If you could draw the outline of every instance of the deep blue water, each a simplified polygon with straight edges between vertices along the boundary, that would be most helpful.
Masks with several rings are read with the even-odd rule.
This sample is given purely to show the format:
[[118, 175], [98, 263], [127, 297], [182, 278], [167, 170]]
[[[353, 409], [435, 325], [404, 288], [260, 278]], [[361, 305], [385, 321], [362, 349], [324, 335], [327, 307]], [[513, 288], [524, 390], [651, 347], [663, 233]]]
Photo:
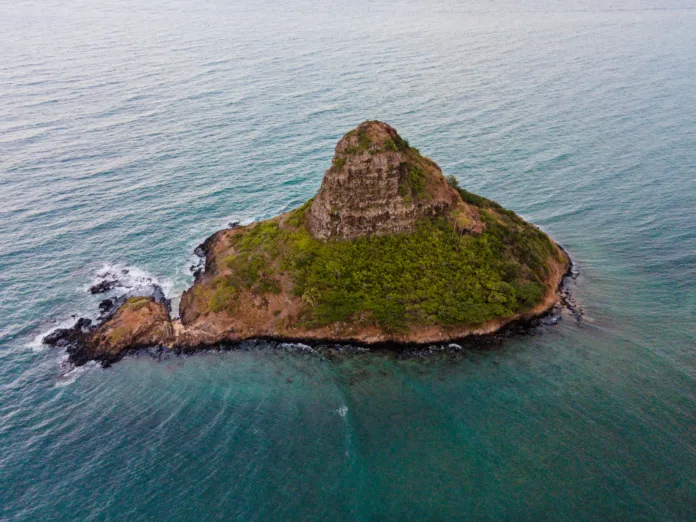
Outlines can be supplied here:
[[[15, 1], [0, 1], [0, 520], [434, 520], [455, 519], [694, 520], [696, 516], [696, 3], [692, 0], [446, 2], [255, 2]], [[468, 189], [494, 199], [545, 229], [571, 252], [581, 272], [573, 292], [587, 316], [580, 324], [567, 317], [540, 335], [510, 339], [485, 349], [414, 355], [314, 351], [298, 346], [247, 345], [240, 350], [158, 360], [142, 353], [109, 368], [69, 368], [63, 352], [41, 346], [40, 335], [78, 314], [93, 313], [98, 299], [85, 291], [103, 267], [129, 268], [132, 277], [155, 277], [175, 299], [190, 283], [191, 250], [227, 221], [264, 219], [301, 204], [317, 190], [338, 138], [364, 119], [384, 119]]]

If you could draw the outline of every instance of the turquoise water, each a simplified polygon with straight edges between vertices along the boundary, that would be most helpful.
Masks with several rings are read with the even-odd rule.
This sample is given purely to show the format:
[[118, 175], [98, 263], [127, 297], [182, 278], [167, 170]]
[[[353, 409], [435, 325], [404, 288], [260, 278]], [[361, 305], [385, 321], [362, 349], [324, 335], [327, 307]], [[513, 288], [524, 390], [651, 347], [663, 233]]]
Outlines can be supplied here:
[[[220, 2], [0, 1], [0, 520], [433, 520], [456, 519], [693, 520], [696, 516], [696, 5], [692, 0], [468, 2]], [[568, 317], [538, 334], [456, 352], [401, 354], [314, 350], [298, 345], [247, 344], [240, 349], [159, 360], [144, 353], [107, 368], [70, 368], [62, 351], [41, 346], [40, 335], [80, 314], [94, 313], [98, 299], [85, 291], [103, 267], [128, 268], [131, 278], [152, 277], [174, 298], [190, 284], [191, 251], [203, 238], [230, 221], [264, 219], [301, 204], [317, 190], [337, 138], [360, 122], [373, 117], [387, 121], [470, 190], [494, 199], [545, 229], [571, 252], [581, 273], [572, 290], [587, 316], [580, 324]]]

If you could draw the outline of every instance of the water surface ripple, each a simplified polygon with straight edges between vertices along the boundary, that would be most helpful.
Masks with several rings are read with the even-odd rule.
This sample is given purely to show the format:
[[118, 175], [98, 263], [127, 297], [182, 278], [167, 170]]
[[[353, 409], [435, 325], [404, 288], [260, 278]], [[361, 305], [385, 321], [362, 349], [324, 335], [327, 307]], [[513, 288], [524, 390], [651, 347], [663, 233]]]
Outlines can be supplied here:
[[[1, 520], [434, 520], [475, 518], [506, 520], [694, 520], [696, 516], [696, 71], [696, 3], [692, 0], [575, 0], [473, 1], [235, 2], [173, 0], [166, 2], [0, 0], [0, 479]], [[84, 291], [100, 269], [117, 266], [158, 279], [174, 297], [190, 284], [191, 251], [203, 238], [229, 221], [265, 219], [301, 204], [317, 190], [339, 136], [370, 117], [386, 120], [468, 189], [494, 199], [542, 227], [574, 254], [582, 274], [574, 291], [587, 316], [581, 325], [567, 318], [538, 336], [511, 339], [490, 349], [402, 356], [249, 343], [238, 350], [156, 360], [146, 354], [130, 357], [110, 369], [66, 367], [64, 352], [43, 348], [36, 338], [52, 327], [95, 309], [98, 300]]]

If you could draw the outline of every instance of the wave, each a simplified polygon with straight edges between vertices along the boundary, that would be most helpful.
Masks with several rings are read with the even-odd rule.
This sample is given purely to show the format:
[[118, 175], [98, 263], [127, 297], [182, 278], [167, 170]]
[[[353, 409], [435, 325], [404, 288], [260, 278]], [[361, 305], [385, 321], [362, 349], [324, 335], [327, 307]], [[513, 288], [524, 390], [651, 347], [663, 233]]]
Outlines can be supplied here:
[[73, 366], [69, 361], [68, 353], [66, 353], [60, 358], [59, 363], [61, 371], [54, 385], [56, 387], [64, 387], [72, 384], [82, 375], [90, 371], [101, 368], [100, 364], [95, 361], [90, 361], [81, 366]]
[[43, 331], [35, 336], [31, 341], [25, 344], [26, 347], [35, 352], [40, 352], [50, 348], [49, 346], [43, 343], [44, 338], [57, 330], [72, 327], [76, 321], [77, 314], [73, 314], [71, 318], [59, 321], [56, 320], [52, 326], [47, 330]]
[[301, 343], [297, 342], [283, 342], [278, 345], [278, 347], [287, 351], [296, 352], [307, 352], [319, 355], [318, 352], [312, 347], [306, 344]]
[[96, 271], [95, 275], [88, 286], [84, 287], [85, 291], [89, 291], [94, 287], [102, 283], [113, 283], [113, 286], [107, 291], [102, 293], [113, 295], [124, 295], [126, 294], [135, 295], [139, 292], [147, 295], [155, 285], [160, 287], [166, 297], [170, 298], [174, 284], [169, 278], [159, 278], [150, 274], [145, 270], [137, 267], [126, 265], [105, 263], [100, 269]]

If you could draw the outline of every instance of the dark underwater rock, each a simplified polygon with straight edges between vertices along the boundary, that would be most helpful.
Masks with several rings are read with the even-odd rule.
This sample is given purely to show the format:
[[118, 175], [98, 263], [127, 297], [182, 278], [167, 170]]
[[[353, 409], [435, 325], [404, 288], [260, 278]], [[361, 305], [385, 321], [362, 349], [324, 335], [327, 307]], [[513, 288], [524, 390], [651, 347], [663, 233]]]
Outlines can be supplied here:
[[102, 300], [99, 304], [99, 310], [101, 315], [106, 315], [114, 309], [115, 307], [114, 299], [110, 299], [109, 298]]
[[95, 284], [89, 288], [89, 292], [94, 295], [108, 292], [114, 289], [118, 283], [118, 280], [105, 280]]
[[84, 341], [87, 336], [91, 333], [94, 328], [92, 325], [92, 320], [85, 318], [79, 318], [72, 327], [57, 329], [51, 332], [42, 339], [43, 343], [51, 346], [62, 347], [76, 345]]

